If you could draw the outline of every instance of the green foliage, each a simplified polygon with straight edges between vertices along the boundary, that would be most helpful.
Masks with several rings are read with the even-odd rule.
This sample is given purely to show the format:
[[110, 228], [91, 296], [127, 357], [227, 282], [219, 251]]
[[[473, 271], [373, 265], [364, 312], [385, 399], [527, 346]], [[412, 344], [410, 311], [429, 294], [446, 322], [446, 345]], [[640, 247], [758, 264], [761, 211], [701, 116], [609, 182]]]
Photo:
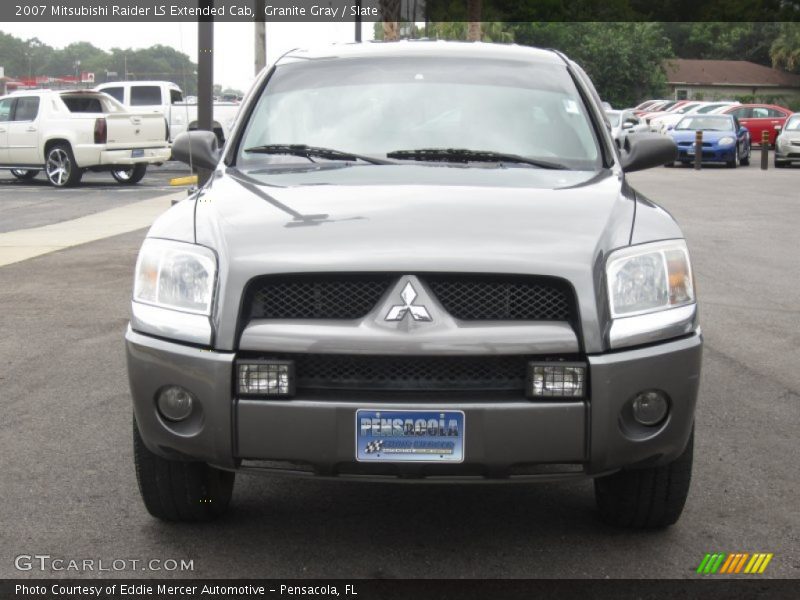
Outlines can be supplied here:
[[794, 22], [786, 22], [780, 24], [780, 28], [770, 48], [770, 55], [773, 66], [783, 68], [790, 71], [800, 73], [800, 23]]
[[762, 22], [680, 22], [680, 23], [663, 23], [665, 34], [670, 38], [677, 57], [693, 59], [745, 60], [764, 65], [770, 65], [770, 47], [780, 28], [780, 23]]
[[[433, 39], [448, 40], [467, 40], [467, 34], [468, 22], [456, 21], [454, 22], [432, 22], [427, 24], [425, 28], [425, 36]], [[514, 34], [507, 24], [499, 22], [481, 22], [481, 41], [485, 42], [504, 43], [510, 43], [514, 41]]]
[[561, 51], [581, 65], [592, 79], [601, 97], [615, 106], [631, 106], [643, 98], [663, 96], [666, 85], [666, 77], [662, 67], [663, 61], [673, 55], [670, 41], [659, 23], [620, 22], [550, 23], [520, 23], [511, 25], [518, 43], [553, 48]]
[[[40, 76], [50, 76], [54, 77], [73, 76], [83, 71], [95, 73], [97, 83], [128, 78], [132, 80], [150, 79], [172, 81], [183, 87], [186, 94], [196, 94], [196, 64], [191, 61], [188, 56], [168, 46], [157, 45], [141, 49], [128, 49], [114, 48], [108, 52], [94, 46], [88, 42], [76, 42], [58, 50], [33, 37], [25, 41], [0, 31], [0, 62], [5, 68], [6, 76], [21, 78]], [[117, 76], [107, 76], [108, 72], [116, 72]]]

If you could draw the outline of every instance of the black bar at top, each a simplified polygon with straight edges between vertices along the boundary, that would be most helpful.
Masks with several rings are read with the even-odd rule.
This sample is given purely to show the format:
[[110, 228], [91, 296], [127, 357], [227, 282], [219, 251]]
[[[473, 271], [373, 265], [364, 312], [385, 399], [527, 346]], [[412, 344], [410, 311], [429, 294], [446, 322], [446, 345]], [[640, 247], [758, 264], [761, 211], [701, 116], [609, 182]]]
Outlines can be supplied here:
[[[269, 22], [355, 22], [359, 15], [363, 22], [383, 21], [379, 0], [267, 0], [265, 14], [257, 14], [253, 0], [215, 0], [214, 15], [199, 10], [197, 0], [16, 0], [0, 2], [0, 22], [55, 22], [108, 21], [131, 22], [179, 22], [196, 21], [209, 16], [220, 22], [265, 20]], [[481, 20], [512, 22], [553, 21], [662, 21], [667, 22], [690, 21], [768, 22], [800, 20], [800, 0], [482, 0]], [[400, 15], [416, 14], [419, 21], [467, 21], [467, 1], [441, 0], [400, 0]]]

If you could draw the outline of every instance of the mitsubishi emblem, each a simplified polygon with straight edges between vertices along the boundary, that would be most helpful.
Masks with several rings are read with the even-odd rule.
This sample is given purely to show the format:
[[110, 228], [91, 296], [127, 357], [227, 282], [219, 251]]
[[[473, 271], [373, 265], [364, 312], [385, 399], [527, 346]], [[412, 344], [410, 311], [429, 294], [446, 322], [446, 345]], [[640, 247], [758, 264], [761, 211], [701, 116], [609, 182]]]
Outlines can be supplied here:
[[386, 321], [402, 321], [406, 315], [410, 313], [414, 321], [430, 322], [432, 319], [426, 307], [422, 305], [414, 305], [413, 302], [417, 297], [417, 293], [410, 281], [405, 286], [401, 294], [404, 304], [392, 306], [385, 318]]

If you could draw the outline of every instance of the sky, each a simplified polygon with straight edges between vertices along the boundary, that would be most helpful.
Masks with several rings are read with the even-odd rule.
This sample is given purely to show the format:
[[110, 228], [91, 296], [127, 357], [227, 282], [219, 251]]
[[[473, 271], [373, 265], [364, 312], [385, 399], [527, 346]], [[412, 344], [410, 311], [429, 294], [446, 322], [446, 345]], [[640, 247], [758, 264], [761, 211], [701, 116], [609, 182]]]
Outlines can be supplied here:
[[[158, 44], [171, 46], [188, 55], [193, 61], [197, 62], [197, 24], [193, 22], [179, 23], [155, 23], [137, 24], [109, 22], [95, 23], [75, 23], [65, 28], [63, 23], [46, 23], [6, 22], [0, 24], [0, 31], [24, 39], [36, 37], [50, 46], [61, 48], [75, 42], [86, 41], [104, 50], [109, 50], [113, 47], [132, 48], [143, 48]], [[215, 46], [214, 81], [225, 88], [230, 87], [247, 92], [254, 78], [254, 23], [219, 22], [215, 24]], [[322, 43], [349, 42], [354, 41], [354, 24], [350, 22], [318, 22], [292, 23], [267, 23], [267, 62], [271, 65], [282, 53], [297, 47], [314, 46]], [[362, 26], [363, 40], [373, 39], [373, 24], [364, 22]]]

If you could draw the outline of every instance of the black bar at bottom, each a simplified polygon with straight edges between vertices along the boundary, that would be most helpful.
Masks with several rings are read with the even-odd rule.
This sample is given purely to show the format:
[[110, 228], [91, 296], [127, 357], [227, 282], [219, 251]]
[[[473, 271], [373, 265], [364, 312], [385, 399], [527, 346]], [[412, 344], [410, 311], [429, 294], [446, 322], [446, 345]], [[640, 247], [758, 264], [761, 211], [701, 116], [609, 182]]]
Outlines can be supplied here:
[[800, 580], [765, 579], [760, 576], [743, 576], [735, 578], [693, 574], [690, 579], [636, 579], [632, 580], [554, 579], [537, 580], [515, 579], [500, 580], [442, 579], [379, 579], [241, 580], [231, 579], [209, 580], [200, 579], [138, 580], [106, 579], [38, 579], [0, 580], [0, 597], [4, 600], [18, 599], [123, 600], [207, 600], [212, 598], [230, 600], [273, 598], [335, 598], [357, 600], [459, 599], [486, 598], [509, 600], [529, 600], [538, 598], [579, 599], [651, 600], [659, 599], [794, 600], [800, 596]]

